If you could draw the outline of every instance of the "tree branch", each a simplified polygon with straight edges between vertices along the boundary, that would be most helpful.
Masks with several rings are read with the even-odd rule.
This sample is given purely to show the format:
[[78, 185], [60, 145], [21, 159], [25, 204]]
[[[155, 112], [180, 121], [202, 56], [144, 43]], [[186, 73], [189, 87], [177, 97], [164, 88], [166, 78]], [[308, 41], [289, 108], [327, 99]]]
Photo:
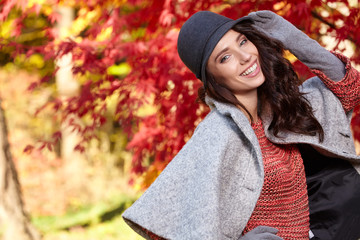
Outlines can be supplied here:
[[[314, 11], [316, 10], [312, 10], [311, 13], [314, 18], [317, 19], [323, 23], [327, 25], [331, 28], [335, 30], [337, 30], [337, 28], [334, 23], [330, 23], [330, 22], [326, 20], [316, 12]], [[344, 39], [346, 39], [354, 43], [355, 43], [354, 37], [353, 39], [351, 36], [347, 35], [348, 36]]]

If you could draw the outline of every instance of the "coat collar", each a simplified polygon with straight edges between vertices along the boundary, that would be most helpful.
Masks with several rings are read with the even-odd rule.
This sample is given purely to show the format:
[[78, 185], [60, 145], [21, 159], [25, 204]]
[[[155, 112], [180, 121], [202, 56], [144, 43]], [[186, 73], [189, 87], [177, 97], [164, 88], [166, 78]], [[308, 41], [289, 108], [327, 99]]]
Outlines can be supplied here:
[[206, 96], [205, 100], [207, 104], [210, 108], [211, 110], [215, 110], [215, 109], [221, 114], [229, 117], [235, 122], [239, 129], [245, 136], [253, 146], [260, 157], [261, 155], [261, 149], [256, 136], [247, 117], [245, 115], [241, 110], [232, 104], [224, 103], [218, 101], [208, 96]]

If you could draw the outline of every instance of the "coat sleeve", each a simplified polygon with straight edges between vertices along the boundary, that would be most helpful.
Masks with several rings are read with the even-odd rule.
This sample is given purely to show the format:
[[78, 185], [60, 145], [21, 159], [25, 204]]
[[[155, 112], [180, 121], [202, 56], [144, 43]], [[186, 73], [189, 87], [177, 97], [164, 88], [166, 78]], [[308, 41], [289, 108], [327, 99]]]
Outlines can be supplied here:
[[341, 103], [345, 111], [348, 112], [352, 110], [356, 106], [360, 103], [360, 73], [354, 68], [351, 65], [350, 59], [339, 53], [332, 53], [339, 58], [346, 65], [345, 67], [346, 71], [345, 75], [343, 79], [337, 82], [332, 80], [323, 73], [322, 71], [314, 69], [312, 70], [322, 81], [326, 86], [329, 89], [337, 96]]
[[262, 174], [261, 168], [252, 159], [256, 159], [256, 155], [251, 147], [247, 145], [248, 141], [241, 141], [240, 133], [234, 125], [224, 124], [224, 117], [217, 117], [209, 116], [200, 124], [192, 137], [142, 196], [129, 208], [123, 213], [123, 218], [134, 230], [147, 239], [151, 239], [153, 233], [161, 238], [174, 240], [201, 239], [238, 239], [254, 208], [262, 186], [262, 178], [258, 176]]

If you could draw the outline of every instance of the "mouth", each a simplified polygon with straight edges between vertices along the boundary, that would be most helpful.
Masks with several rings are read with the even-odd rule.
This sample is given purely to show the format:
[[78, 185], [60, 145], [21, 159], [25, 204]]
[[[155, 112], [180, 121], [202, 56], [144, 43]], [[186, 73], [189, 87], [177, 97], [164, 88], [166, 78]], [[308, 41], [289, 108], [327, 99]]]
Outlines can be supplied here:
[[254, 71], [258, 68], [258, 64], [256, 60], [251, 66], [242, 73], [241, 72], [240, 76], [247, 76], [253, 73], [254, 73]]

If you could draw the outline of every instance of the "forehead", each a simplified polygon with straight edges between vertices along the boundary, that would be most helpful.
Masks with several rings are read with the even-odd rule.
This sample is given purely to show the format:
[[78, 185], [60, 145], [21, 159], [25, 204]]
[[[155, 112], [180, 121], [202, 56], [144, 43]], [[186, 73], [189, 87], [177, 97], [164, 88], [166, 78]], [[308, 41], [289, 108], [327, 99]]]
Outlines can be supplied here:
[[212, 55], [217, 53], [217, 52], [221, 51], [226, 48], [237, 40], [239, 36], [243, 35], [242, 34], [231, 29], [219, 40], [219, 41], [215, 47], [212, 53]]
[[236, 38], [240, 33], [232, 29], [231, 29], [226, 33], [225, 33], [223, 37], [219, 40], [218, 45], [221, 41], [222, 42], [230, 40], [233, 40], [233, 38]]

